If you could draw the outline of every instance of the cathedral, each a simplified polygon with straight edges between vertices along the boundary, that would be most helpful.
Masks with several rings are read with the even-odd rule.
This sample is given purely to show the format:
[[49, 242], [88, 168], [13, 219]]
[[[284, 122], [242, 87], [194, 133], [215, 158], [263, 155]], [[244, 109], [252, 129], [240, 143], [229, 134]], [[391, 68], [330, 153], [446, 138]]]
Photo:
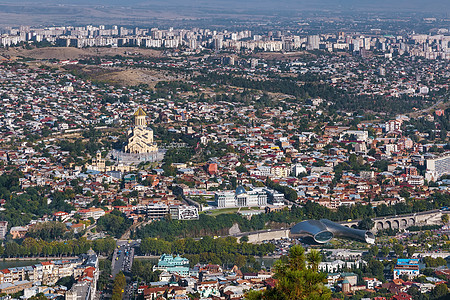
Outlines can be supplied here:
[[153, 140], [153, 130], [147, 126], [146, 114], [140, 106], [134, 114], [134, 126], [130, 127], [127, 133], [128, 142], [124, 150], [128, 153], [138, 154], [147, 153], [157, 152], [158, 150], [157, 144]]

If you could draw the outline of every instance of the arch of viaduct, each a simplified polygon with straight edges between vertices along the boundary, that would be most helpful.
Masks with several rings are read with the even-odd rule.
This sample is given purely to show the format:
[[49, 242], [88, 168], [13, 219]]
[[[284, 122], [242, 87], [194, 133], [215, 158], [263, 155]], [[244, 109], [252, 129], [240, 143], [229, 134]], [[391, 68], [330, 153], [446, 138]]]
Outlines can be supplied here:
[[[442, 224], [441, 218], [442, 214], [446, 214], [450, 212], [444, 212], [437, 210], [422, 212], [420, 213], [392, 216], [373, 218], [374, 226], [370, 231], [376, 232], [380, 230], [389, 229], [405, 229], [411, 226], [417, 225], [418, 226], [431, 225], [435, 225]], [[357, 228], [359, 220], [356, 220], [348, 222], [341, 222], [340, 224], [348, 227]]]

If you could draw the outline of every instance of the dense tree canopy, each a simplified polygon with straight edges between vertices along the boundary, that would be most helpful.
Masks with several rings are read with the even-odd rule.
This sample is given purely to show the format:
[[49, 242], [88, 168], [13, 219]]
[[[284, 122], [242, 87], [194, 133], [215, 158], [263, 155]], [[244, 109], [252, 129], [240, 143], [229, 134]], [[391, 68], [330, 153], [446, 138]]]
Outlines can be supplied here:
[[60, 222], [46, 222], [44, 223], [39, 223], [30, 228], [28, 232], [27, 231], [27, 236], [30, 237], [37, 239], [41, 239], [47, 241], [51, 241], [61, 239], [66, 231], [67, 231], [66, 225]]
[[21, 244], [15, 241], [11, 241], [6, 243], [4, 248], [0, 245], [0, 255], [7, 257], [31, 257], [42, 256], [46, 257], [50, 256], [73, 255], [79, 255], [87, 252], [91, 248], [99, 254], [106, 255], [110, 255], [114, 251], [116, 243], [113, 238], [98, 239], [94, 241], [89, 241], [85, 238], [62, 241], [46, 241], [29, 237], [28, 237], [23, 240]]
[[251, 291], [245, 297], [250, 300], [262, 299], [279, 300], [327, 300], [331, 298], [331, 291], [325, 286], [326, 280], [326, 273], [319, 273], [317, 268], [320, 261], [320, 255], [314, 250], [305, 256], [305, 251], [302, 247], [297, 245], [290, 249], [287, 261], [279, 260], [275, 266], [275, 277], [278, 281], [275, 287], [261, 292]]
[[143, 281], [146, 283], [154, 282], [159, 281], [159, 275], [162, 271], [157, 271], [153, 272], [152, 269], [153, 265], [149, 262], [148, 261], [134, 260], [133, 263], [131, 270], [131, 273], [133, 277], [133, 280], [138, 281]]
[[112, 212], [101, 217], [97, 221], [97, 227], [99, 230], [108, 232], [111, 235], [120, 238], [128, 228], [132, 225], [132, 221], [119, 211], [114, 209]]

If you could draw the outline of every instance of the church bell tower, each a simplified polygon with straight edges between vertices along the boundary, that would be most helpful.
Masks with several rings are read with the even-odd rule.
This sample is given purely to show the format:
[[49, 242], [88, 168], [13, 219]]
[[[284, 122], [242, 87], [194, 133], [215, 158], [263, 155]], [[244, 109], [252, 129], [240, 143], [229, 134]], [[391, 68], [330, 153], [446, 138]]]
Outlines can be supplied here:
[[153, 139], [153, 130], [149, 127], [147, 127], [147, 121], [146, 119], [147, 115], [140, 106], [134, 114], [134, 125], [129, 128], [127, 132], [127, 137], [128, 141], [124, 148], [125, 152], [130, 153], [138, 154], [145, 153], [151, 153], [158, 152], [158, 148], [156, 144]]
[[137, 126], [142, 127], [146, 127], [147, 124], [146, 119], [147, 114], [143, 111], [141, 107], [139, 107], [137, 111], [134, 114], [134, 125]]

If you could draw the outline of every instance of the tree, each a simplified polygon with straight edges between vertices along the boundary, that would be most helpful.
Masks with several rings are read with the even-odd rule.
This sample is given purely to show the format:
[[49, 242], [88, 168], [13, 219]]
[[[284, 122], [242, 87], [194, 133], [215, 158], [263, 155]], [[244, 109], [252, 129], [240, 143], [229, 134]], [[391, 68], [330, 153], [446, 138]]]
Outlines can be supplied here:
[[147, 283], [154, 282], [159, 280], [159, 275], [162, 271], [157, 271], [153, 272], [152, 269], [153, 265], [150, 262], [146, 261], [135, 260], [133, 263], [131, 270], [132, 276], [133, 276], [133, 280], [139, 281], [143, 281]]
[[393, 246], [393, 250], [397, 257], [400, 257], [402, 254], [403, 256], [404, 246], [402, 245], [397, 243]]
[[376, 154], [376, 150], [373, 148], [372, 148], [368, 151], [368, 155], [370, 156], [374, 156]]
[[97, 290], [104, 290], [108, 283], [109, 283], [111, 272], [111, 267], [112, 263], [110, 260], [106, 259], [104, 260], [99, 260], [99, 264], [100, 274], [98, 281], [97, 288]]
[[448, 299], [449, 294], [448, 287], [446, 284], [439, 284], [431, 291], [432, 299], [443, 299], [441, 300]]
[[416, 247], [414, 246], [407, 246], [406, 250], [407, 252], [408, 257], [412, 257], [412, 256], [415, 252], [416, 251]]
[[121, 272], [117, 274], [114, 281], [112, 293], [112, 300], [121, 300], [123, 295], [124, 289], [126, 285], [126, 279], [123, 273], [124, 272]]
[[46, 300], [48, 299], [43, 293], [40, 293], [36, 294], [36, 295], [29, 298], [31, 300]]
[[390, 251], [390, 249], [386, 246], [385, 246], [381, 248], [380, 252], [383, 257], [385, 257], [389, 255]]
[[369, 251], [369, 253], [372, 257], [376, 257], [377, 256], [379, 252], [379, 248], [375, 245], [374, 245], [369, 249], [368, 253]]
[[444, 259], [440, 257], [435, 258], [429, 257], [428, 256], [423, 258], [423, 262], [427, 268], [433, 268], [447, 265], [447, 261]]
[[31, 229], [27, 232], [27, 236], [30, 237], [37, 239], [41, 239], [46, 241], [50, 241], [58, 239], [60, 239], [64, 234], [67, 230], [66, 226], [62, 223], [58, 222], [46, 222], [42, 223], [39, 223], [30, 228]]
[[99, 230], [106, 231], [110, 234], [116, 236], [114, 237], [119, 237], [132, 225], [132, 221], [127, 218], [124, 214], [117, 210], [113, 210], [110, 214], [105, 215], [101, 217], [97, 220], [97, 227]]
[[56, 283], [56, 285], [64, 286], [67, 287], [68, 290], [70, 290], [72, 286], [75, 282], [75, 279], [71, 276], [67, 276], [59, 279]]
[[321, 261], [322, 257], [322, 256], [320, 252], [314, 249], [312, 249], [307, 255], [307, 260], [310, 266], [313, 271], [318, 272], [318, 267]]
[[240, 165], [235, 168], [236, 172], [241, 173], [245, 173], [247, 172], [247, 168], [246, 168], [242, 165]]
[[448, 214], [443, 214], [441, 217], [441, 219], [444, 224], [444, 225], [448, 223], [449, 222], [449, 218]]
[[358, 228], [364, 230], [372, 230], [373, 226], [374, 226], [374, 222], [371, 218], [367, 217], [368, 218], [365, 218], [358, 223]]
[[305, 251], [303, 247], [296, 245], [291, 248], [286, 262], [282, 260], [277, 261], [275, 268], [275, 276], [278, 280], [277, 285], [272, 289], [260, 292], [252, 291], [247, 294], [246, 298], [251, 300], [262, 299], [286, 300], [290, 299], [295, 300], [305, 300], [309, 299], [318, 300], [331, 298], [331, 292], [324, 284], [326, 281], [326, 274], [322, 273], [318, 273], [315, 269], [320, 259], [320, 253], [316, 252], [308, 254], [308, 265], [305, 256]]
[[5, 249], [5, 255], [8, 257], [17, 256], [19, 252], [19, 248], [20, 246], [15, 242], [10, 242], [6, 244]]
[[418, 298], [421, 293], [418, 287], [414, 285], [412, 285], [408, 290], [408, 294], [414, 298]]
[[371, 274], [380, 280], [384, 280], [384, 272], [383, 274], [384, 267], [383, 263], [381, 261], [374, 259], [370, 259], [367, 265], [367, 273], [369, 273]]

